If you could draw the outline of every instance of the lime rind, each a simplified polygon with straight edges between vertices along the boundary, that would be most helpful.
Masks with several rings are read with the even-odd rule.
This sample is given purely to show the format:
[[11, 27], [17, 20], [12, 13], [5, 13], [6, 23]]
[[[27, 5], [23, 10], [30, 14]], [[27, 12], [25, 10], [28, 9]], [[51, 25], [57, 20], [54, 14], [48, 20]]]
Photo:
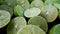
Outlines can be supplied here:
[[57, 8], [50, 4], [48, 5], [47, 5], [42, 8], [42, 12], [40, 13], [44, 16], [42, 17], [46, 17], [45, 18], [48, 22], [52, 22], [56, 19], [58, 15], [58, 11]]
[[38, 26], [46, 32], [48, 31], [48, 28], [47, 21], [45, 20], [46, 19], [40, 16], [34, 16], [36, 17], [32, 17], [30, 20], [29, 18], [28, 25], [30, 24]]
[[43, 1], [39, 0], [36, 0], [32, 1], [32, 2], [30, 6], [32, 9], [32, 7], [36, 7], [41, 9], [44, 5]]
[[17, 3], [18, 5], [22, 6], [25, 10], [30, 8], [30, 4], [29, 4], [28, 0], [18, 0]]
[[54, 3], [54, 6], [58, 9], [60, 9], [60, 4], [58, 3]]
[[49, 34], [60, 34], [60, 29], [59, 31], [60, 27], [60, 24], [58, 24], [54, 26], [53, 27], [50, 31]]
[[60, 3], [60, 0], [45, 0], [45, 5], [57, 3]]
[[16, 34], [18, 30], [25, 26], [26, 26], [26, 21], [24, 17], [17, 17], [13, 19], [12, 19], [7, 28], [7, 34]]
[[24, 10], [20, 5], [17, 5], [14, 9], [14, 15], [17, 16], [23, 16]]
[[46, 34], [42, 29], [37, 26], [33, 25], [26, 25], [26, 26], [20, 29], [17, 33], [18, 34]]
[[38, 16], [41, 12], [42, 11], [38, 8], [34, 7], [34, 8], [27, 9], [24, 13], [25, 17], [30, 18], [36, 16]]
[[0, 10], [4, 10], [8, 11], [11, 15], [12, 17], [13, 13], [13, 9], [10, 7], [6, 5], [0, 5]]
[[9, 12], [4, 10], [0, 10], [0, 28], [2, 28], [8, 24], [10, 20], [11, 16], [10, 18], [10, 13]]
[[4, 4], [5, 4], [13, 8], [14, 10], [14, 8], [17, 4], [17, 0], [5, 0]]

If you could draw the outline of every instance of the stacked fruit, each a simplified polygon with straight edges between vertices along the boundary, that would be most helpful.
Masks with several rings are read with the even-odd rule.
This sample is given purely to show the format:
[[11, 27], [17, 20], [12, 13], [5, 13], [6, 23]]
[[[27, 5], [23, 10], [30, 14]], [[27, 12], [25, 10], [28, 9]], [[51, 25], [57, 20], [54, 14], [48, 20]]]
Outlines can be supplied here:
[[[60, 1], [58, 0], [0, 0], [0, 28], [2, 28], [6, 26], [7, 24], [7, 31], [6, 29], [7, 33], [8, 34], [47, 34], [48, 30], [48, 23], [50, 23], [56, 20], [57, 17], [60, 18]], [[51, 30], [49, 32], [49, 34], [60, 34], [60, 24], [55, 25], [52, 29], [51, 27]]]

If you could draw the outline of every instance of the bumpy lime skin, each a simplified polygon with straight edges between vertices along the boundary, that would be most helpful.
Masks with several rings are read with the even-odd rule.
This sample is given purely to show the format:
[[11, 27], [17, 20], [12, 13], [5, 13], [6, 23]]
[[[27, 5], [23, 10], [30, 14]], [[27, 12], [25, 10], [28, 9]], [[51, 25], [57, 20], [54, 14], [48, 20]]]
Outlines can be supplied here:
[[12, 19], [10, 23], [8, 24], [7, 29], [7, 34], [16, 34], [18, 31], [20, 29], [25, 26], [26, 26], [26, 21], [24, 17], [14, 17], [16, 18]]
[[4, 10], [0, 10], [0, 28], [2, 28], [7, 25], [10, 21], [11, 16], [9, 12]]
[[14, 9], [14, 15], [17, 16], [23, 16], [24, 10], [20, 5], [17, 5]]
[[49, 34], [60, 34], [60, 24], [56, 24], [58, 25], [53, 26], [49, 32]]
[[46, 34], [42, 29], [37, 26], [33, 25], [26, 25], [26, 26], [20, 29], [17, 33], [18, 34]]
[[9, 6], [7, 5], [0, 5], [0, 10], [4, 10], [8, 11], [11, 15], [12, 17], [13, 13], [13, 9]]
[[36, 16], [31, 18], [30, 18], [28, 22], [28, 26], [30, 24], [38, 26], [46, 32], [48, 31], [48, 25], [46, 20], [44, 20], [46, 19], [40, 16]]

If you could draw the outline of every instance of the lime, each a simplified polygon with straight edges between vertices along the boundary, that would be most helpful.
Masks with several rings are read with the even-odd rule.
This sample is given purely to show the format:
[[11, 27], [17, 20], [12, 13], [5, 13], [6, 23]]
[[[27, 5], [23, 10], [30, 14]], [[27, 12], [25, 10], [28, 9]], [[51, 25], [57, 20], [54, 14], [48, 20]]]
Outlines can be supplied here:
[[31, 7], [36, 7], [41, 9], [44, 5], [44, 3], [40, 0], [36, 0], [32, 1], [32, 2], [30, 6]]
[[38, 16], [41, 12], [42, 11], [38, 8], [34, 7], [33, 8], [27, 9], [24, 13], [25, 16], [29, 18], [31, 17]]
[[15, 18], [11, 20], [11, 21], [8, 25], [7, 30], [7, 34], [16, 34], [19, 29], [26, 25], [26, 22], [24, 17], [15, 17]]
[[29, 8], [30, 6], [29, 2], [27, 1], [29, 0], [17, 0], [17, 4], [23, 7], [25, 10]]
[[42, 29], [37, 26], [33, 25], [26, 25], [26, 26], [20, 29], [17, 33], [18, 34], [46, 34]]
[[19, 5], [17, 5], [14, 9], [14, 15], [17, 16], [23, 16], [24, 9]]
[[9, 12], [4, 10], [0, 10], [0, 28], [2, 28], [8, 24], [10, 20], [10, 13]]
[[48, 31], [48, 28], [47, 21], [45, 20], [46, 19], [40, 16], [35, 16], [37, 17], [34, 17], [30, 19], [29, 18], [28, 24], [37, 25], [38, 26], [46, 32]]
[[54, 3], [54, 6], [59, 9], [60, 9], [60, 4], [58, 3]]
[[54, 3], [54, 5], [58, 10], [58, 18], [60, 18], [60, 4], [58, 3]]
[[11, 15], [12, 17], [13, 13], [13, 9], [10, 7], [6, 5], [0, 5], [0, 10], [4, 10], [8, 11]]
[[47, 5], [42, 8], [42, 12], [41, 13], [45, 19], [49, 22], [52, 22], [57, 18], [58, 14], [57, 8], [50, 4], [48, 5]]
[[49, 34], [60, 34], [60, 24], [56, 25], [50, 30]]
[[14, 8], [17, 4], [17, 0], [5, 0], [4, 4], [5, 4], [13, 8], [14, 10]]
[[45, 4], [49, 4], [60, 3], [60, 0], [45, 0]]

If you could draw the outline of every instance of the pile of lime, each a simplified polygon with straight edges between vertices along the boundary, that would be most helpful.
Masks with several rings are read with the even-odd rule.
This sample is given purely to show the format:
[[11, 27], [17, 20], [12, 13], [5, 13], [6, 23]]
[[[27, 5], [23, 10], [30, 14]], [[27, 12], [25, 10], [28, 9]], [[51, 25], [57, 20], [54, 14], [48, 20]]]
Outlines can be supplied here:
[[[6, 28], [7, 34], [47, 34], [48, 30], [48, 24], [51, 23], [57, 19], [57, 16], [60, 20], [60, 0], [0, 0], [0, 29], [6, 26], [7, 26], [7, 30]], [[60, 34], [60, 24], [56, 25], [49, 31], [49, 34]]]

